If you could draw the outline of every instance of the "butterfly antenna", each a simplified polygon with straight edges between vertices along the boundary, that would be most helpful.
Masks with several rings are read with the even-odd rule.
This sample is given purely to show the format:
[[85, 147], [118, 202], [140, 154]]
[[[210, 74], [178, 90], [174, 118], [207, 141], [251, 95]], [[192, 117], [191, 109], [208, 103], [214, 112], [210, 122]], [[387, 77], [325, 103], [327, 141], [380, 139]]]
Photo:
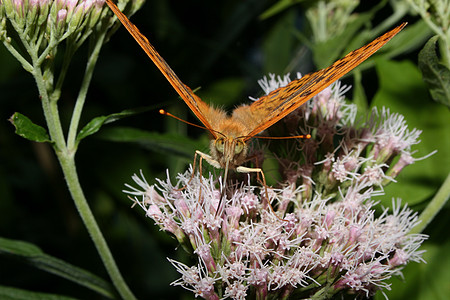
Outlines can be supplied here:
[[289, 136], [281, 137], [277, 137], [259, 136], [255, 136], [252, 138], [263, 139], [279, 140], [286, 139], [310, 139], [312, 137], [311, 134], [307, 134], [305, 135]]
[[160, 109], [159, 112], [160, 114], [168, 116], [178, 120], [189, 125], [203, 129], [209, 130], [209, 129], [203, 126], [193, 123], [192, 123], [174, 115], [162, 109]]
[[160, 114], [168, 116], [176, 119], [180, 121], [189, 125], [203, 129], [211, 132], [212, 133], [216, 133], [224, 137], [226, 136], [222, 133], [216, 130], [214, 130], [210, 128], [193, 123], [192, 123], [174, 115], [162, 109], [160, 109], [159, 112]]

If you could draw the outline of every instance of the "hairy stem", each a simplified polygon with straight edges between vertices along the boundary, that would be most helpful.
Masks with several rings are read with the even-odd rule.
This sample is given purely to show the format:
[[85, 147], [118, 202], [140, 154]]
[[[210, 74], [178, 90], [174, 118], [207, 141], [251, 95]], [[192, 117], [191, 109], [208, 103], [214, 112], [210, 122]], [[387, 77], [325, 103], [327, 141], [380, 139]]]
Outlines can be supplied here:
[[65, 152], [61, 152], [58, 156], [69, 190], [79, 213], [99, 254], [108, 273], [114, 285], [123, 299], [135, 299], [135, 297], [125, 282], [116, 264], [113, 256], [92, 213], [85, 197], [81, 186], [79, 182], [78, 175], [76, 169], [74, 157], [74, 153]]
[[410, 233], [421, 233], [426, 227], [434, 218], [436, 215], [442, 208], [448, 200], [450, 196], [450, 172], [446, 179], [436, 194], [421, 214], [419, 218], [421, 222], [410, 231]]
[[[59, 115], [58, 106], [59, 93], [55, 94], [53, 85], [46, 82], [41, 66], [42, 62], [38, 56], [37, 51], [30, 51], [30, 55], [33, 62], [33, 68], [32, 73], [37, 84], [44, 113], [50, 136], [57, 156], [70, 192], [79, 213], [114, 285], [123, 299], [135, 299], [133, 294], [125, 282], [116, 264], [112, 254], [92, 213], [82, 190], [76, 170], [75, 160], [76, 146], [74, 143], [78, 123], [91, 79], [101, 46], [102, 46], [106, 32], [106, 28], [102, 32], [97, 40], [94, 48], [88, 62], [85, 74], [75, 108], [73, 114], [71, 126], [73, 140], [69, 139], [70, 145], [66, 144]], [[50, 94], [54, 95], [50, 100]]]
[[78, 94], [71, 121], [69, 129], [67, 142], [69, 149], [73, 149], [77, 147], [77, 142], [76, 140], [79, 122], [81, 117], [82, 110], [84, 105], [88, 89], [92, 78], [96, 63], [98, 59], [100, 51], [105, 39], [107, 32], [108, 26], [104, 25], [96, 38], [93, 46], [89, 56], [81, 86]]

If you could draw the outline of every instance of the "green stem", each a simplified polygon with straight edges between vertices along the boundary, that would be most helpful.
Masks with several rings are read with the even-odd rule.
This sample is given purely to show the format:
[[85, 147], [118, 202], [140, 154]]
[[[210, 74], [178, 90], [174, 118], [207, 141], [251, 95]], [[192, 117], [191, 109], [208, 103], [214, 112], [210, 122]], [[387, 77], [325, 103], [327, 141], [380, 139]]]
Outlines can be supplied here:
[[76, 138], [77, 130], [82, 111], [95, 66], [107, 31], [107, 26], [104, 26], [98, 37], [95, 40], [95, 44], [89, 57], [84, 76], [77, 99], [71, 120], [67, 142], [67, 152], [62, 152], [58, 155], [65, 177], [70, 192], [80, 215], [94, 243], [106, 269], [110, 277], [122, 298], [127, 299], [135, 299], [133, 294], [125, 282], [115, 262], [114, 258], [90, 209], [79, 182], [74, 159], [74, 155], [76, 151]]
[[[33, 66], [15, 49], [10, 43], [5, 34], [5, 37], [3, 43], [5, 46], [16, 59], [21, 63], [25, 70], [29, 72], [33, 72]], [[10, 22], [15, 31], [17, 32], [20, 39], [26, 51], [31, 54], [33, 52], [29, 44], [26, 39], [24, 39], [22, 35], [19, 33], [21, 32], [20, 27], [14, 20], [10, 20]]]
[[11, 45], [8, 41], [4, 40], [3, 43], [9, 52], [21, 63], [23, 67], [26, 71], [31, 72], [33, 71], [33, 67], [17, 50], [13, 47]]
[[435, 7], [436, 11], [435, 19], [432, 18], [432, 14], [430, 14], [425, 5], [428, 3], [422, 1], [420, 5], [415, 4], [414, 1], [409, 0], [409, 3], [414, 10], [419, 13], [422, 18], [428, 26], [430, 28], [439, 36], [441, 43], [440, 50], [442, 57], [443, 62], [450, 70], [450, 38], [448, 32], [449, 31], [445, 32], [444, 25], [435, 23], [437, 18], [442, 20], [446, 19], [446, 16], [442, 15], [442, 11], [441, 11], [440, 7]]
[[58, 79], [51, 95], [51, 101], [56, 101], [60, 98], [61, 90], [63, 84], [73, 55], [76, 50], [74, 47], [73, 42], [70, 40], [67, 41], [67, 46], [65, 51], [63, 60], [61, 70], [58, 76]]
[[327, 21], [327, 10], [326, 3], [322, 1], [318, 1], [320, 2], [316, 5], [318, 6], [317, 12], [318, 11], [317, 33], [318, 33], [316, 37], [316, 42], [326, 41], [327, 39], [328, 34]]
[[73, 112], [68, 134], [67, 145], [69, 152], [65, 156], [63, 152], [58, 156], [71, 194], [74, 200], [79, 213], [98, 251], [108, 273], [119, 293], [124, 299], [135, 299], [133, 294], [125, 282], [115, 262], [114, 258], [90, 209], [79, 182], [74, 159], [74, 155], [76, 151], [76, 140], [77, 130], [79, 122], [89, 86], [91, 81], [96, 63], [107, 32], [108, 24], [104, 25], [96, 38], [92, 37], [91, 41], [96, 40], [88, 60], [85, 72]]
[[[394, 26], [398, 25], [399, 21], [409, 12], [409, 7], [405, 4], [398, 4], [391, 15], [387, 16], [380, 25], [375, 27], [370, 33], [374, 35], [372, 36], [379, 36], [383, 33], [387, 31]], [[376, 8], [372, 9], [371, 12], [375, 12], [386, 4], [386, 1], [382, 1], [384, 2], [384, 4], [380, 3], [379, 4]]]
[[[22, 63], [23, 67], [33, 75], [38, 89], [48, 130], [54, 149], [62, 168], [68, 187], [77, 209], [90, 235], [108, 273], [115, 287], [123, 299], [136, 299], [125, 282], [119, 270], [88, 204], [81, 187], [75, 165], [76, 141], [76, 133], [81, 113], [99, 54], [111, 21], [107, 19], [102, 25], [95, 40], [87, 65], [85, 73], [74, 110], [69, 130], [68, 143], [67, 145], [61, 122], [58, 107], [59, 91], [61, 87], [69, 64], [64, 63], [62, 72], [55, 88], [53, 84], [52, 72], [52, 65], [43, 66], [48, 54], [59, 44], [60, 40], [56, 39], [53, 31], [50, 36], [50, 40], [43, 52], [39, 55], [39, 45], [29, 43], [23, 35], [19, 25], [11, 20], [12, 25], [18, 34], [25, 49], [30, 56], [31, 64], [6, 41], [4, 43], [8, 50]], [[69, 52], [65, 59], [70, 59], [71, 53]]]
[[74, 157], [74, 152], [61, 152], [58, 156], [69, 190], [79, 213], [90, 235], [108, 273], [114, 285], [123, 299], [135, 299], [135, 297], [125, 282], [116, 264], [112, 254], [92, 213], [83, 192], [77, 175]]
[[[117, 266], [105, 240], [100, 230], [90, 209], [79, 182], [74, 159], [76, 149], [71, 142], [71, 147], [67, 147], [59, 116], [58, 105], [58, 99], [50, 99], [45, 80], [42, 73], [40, 57], [37, 56], [37, 51], [30, 53], [33, 63], [33, 74], [37, 84], [50, 136], [62, 169], [70, 192], [79, 213], [92, 239], [110, 277], [114, 285], [123, 299], [136, 299], [126, 284]], [[105, 29], [96, 45], [89, 60], [87, 68], [78, 100], [82, 102], [81, 105], [77, 102], [74, 113], [77, 124], [92, 75], [96, 60], [105, 35]]]
[[48, 128], [51, 139], [57, 155], [62, 151], [66, 149], [65, 139], [60, 120], [59, 115], [58, 109], [56, 101], [50, 101], [48, 92], [41, 68], [40, 66], [36, 64], [37, 60], [37, 56], [31, 53], [31, 55], [33, 62], [34, 68], [32, 73], [35, 79], [38, 89], [43, 109], [44, 114]]
[[327, 285], [321, 287], [310, 299], [313, 300], [323, 300], [332, 298], [332, 296], [336, 294], [339, 290], [333, 288], [332, 284], [331, 283], [327, 283]]
[[421, 214], [419, 218], [421, 222], [413, 228], [410, 232], [412, 234], [421, 233], [426, 227], [430, 223], [445, 204], [448, 200], [450, 196], [450, 172], [446, 179], [436, 194]]
[[108, 27], [107, 25], [104, 25], [98, 36], [95, 40], [94, 46], [91, 52], [86, 66], [85, 73], [78, 95], [72, 116], [69, 129], [67, 142], [69, 149], [73, 149], [77, 147], [76, 139], [78, 126], [80, 120], [81, 114], [85, 101], [88, 89], [92, 78], [94, 69], [99, 56], [100, 51], [105, 39]]
[[444, 65], [450, 70], [450, 38], [441, 38], [439, 45], [440, 45], [440, 52], [442, 56], [442, 60]]

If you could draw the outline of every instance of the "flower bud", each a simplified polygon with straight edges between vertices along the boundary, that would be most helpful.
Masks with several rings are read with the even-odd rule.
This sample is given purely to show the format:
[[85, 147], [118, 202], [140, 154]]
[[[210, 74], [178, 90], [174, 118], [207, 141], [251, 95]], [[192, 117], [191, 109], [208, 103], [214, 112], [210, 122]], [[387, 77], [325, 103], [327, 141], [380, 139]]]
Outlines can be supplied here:
[[13, 0], [13, 4], [14, 18], [18, 27], [22, 30], [26, 24], [25, 15], [26, 10], [24, 1], [22, 0]]
[[33, 26], [34, 21], [36, 17], [37, 13], [39, 9], [39, 1], [37, 0], [30, 0], [28, 4], [27, 20], [26, 19], [27, 26]]
[[96, 0], [94, 3], [90, 16], [89, 25], [91, 27], [95, 26], [102, 14], [102, 9], [105, 2], [104, 0]]
[[4, 7], [4, 11], [7, 17], [8, 16], [9, 18], [13, 17], [14, 9], [13, 5], [12, 0], [2, 0], [2, 6]]
[[50, 9], [49, 0], [39, 0], [39, 16], [37, 22], [37, 26], [41, 26], [43, 23], [47, 21], [48, 17], [49, 9]]
[[[4, 6], [2, 2], [2, 0], [0, 0], [0, 20], [4, 21], [3, 20], [3, 17], [5, 13], [4, 12]], [[1, 31], [3, 27], [0, 23], [0, 29]]]
[[66, 22], [70, 22], [71, 19], [75, 8], [77, 4], [78, 0], [67, 0], [66, 7], [66, 8], [68, 12]]
[[[92, 8], [94, 4], [94, 0], [85, 0], [84, 3], [84, 9], [86, 13], [87, 15], [88, 13]], [[82, 2], [81, 4], [83, 4]]]
[[393, 178], [394, 178], [400, 173], [403, 168], [415, 162], [414, 158], [409, 154], [411, 153], [403, 153], [400, 155], [400, 159], [397, 162], [387, 173], [387, 175]]
[[78, 2], [78, 0], [67, 0], [66, 5], [68, 12], [72, 12], [76, 6]]
[[56, 21], [57, 25], [59, 28], [64, 27], [67, 15], [67, 11], [66, 9], [62, 9], [58, 11]]
[[85, 7], [84, 3], [79, 3], [75, 8], [69, 22], [69, 31], [75, 31], [81, 23], [85, 14]]

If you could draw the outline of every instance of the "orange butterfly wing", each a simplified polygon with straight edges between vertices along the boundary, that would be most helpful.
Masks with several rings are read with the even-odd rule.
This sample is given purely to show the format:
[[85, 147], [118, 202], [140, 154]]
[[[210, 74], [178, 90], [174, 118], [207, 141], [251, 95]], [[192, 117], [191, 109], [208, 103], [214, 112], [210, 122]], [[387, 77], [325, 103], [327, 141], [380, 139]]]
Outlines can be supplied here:
[[366, 45], [358, 49], [351, 52], [341, 59], [337, 61], [330, 66], [314, 73], [308, 74], [297, 80], [294, 80], [284, 87], [278, 88], [267, 95], [260, 98], [249, 106], [245, 113], [251, 114], [253, 120], [255, 120], [254, 129], [248, 133], [244, 140], [248, 140], [255, 135], [266, 129], [302, 105], [307, 101], [344, 75], [360, 64], [374, 53], [405, 27], [407, 23], [405, 22]]
[[212, 126], [207, 120], [205, 116], [209, 115], [210, 107], [197, 96], [194, 93], [191, 89], [182, 82], [166, 62], [159, 54], [144, 35], [140, 32], [136, 26], [130, 22], [127, 18], [111, 0], [106, 0], [107, 4], [124, 26], [134, 38], [162, 73], [179, 95], [185, 102], [197, 117], [211, 133], [217, 139], [217, 132], [213, 130]]
[[[293, 81], [286, 86], [273, 91], [267, 95], [262, 97], [250, 105], [238, 108], [240, 119], [244, 119], [251, 120], [251, 126], [246, 132], [244, 140], [248, 140], [255, 135], [266, 129], [302, 105], [307, 101], [338, 79], [360, 64], [378, 50], [394, 36], [405, 27], [407, 23], [403, 23], [394, 29], [384, 34], [365, 46], [349, 53], [343, 58], [337, 61], [329, 67], [311, 74], [307, 74], [300, 79]], [[197, 117], [205, 126], [216, 139], [218, 136], [217, 130], [210, 124], [218, 120], [211, 119], [213, 109], [194, 94], [192, 90], [182, 82], [166, 62], [158, 53], [145, 36], [139, 32], [138, 28], [128, 20], [128, 19], [117, 7], [111, 0], [105, 1], [117, 17], [146, 53]]]

